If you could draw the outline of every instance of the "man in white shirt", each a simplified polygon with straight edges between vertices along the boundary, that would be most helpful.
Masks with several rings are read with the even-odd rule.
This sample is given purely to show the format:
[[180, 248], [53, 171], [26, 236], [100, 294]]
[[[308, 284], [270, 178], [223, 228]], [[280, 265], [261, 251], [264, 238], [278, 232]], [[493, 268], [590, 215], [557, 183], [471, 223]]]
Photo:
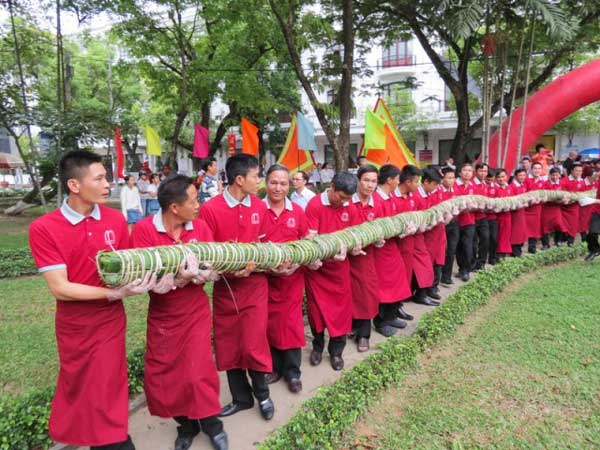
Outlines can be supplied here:
[[303, 171], [297, 171], [292, 177], [292, 183], [294, 190], [290, 197], [291, 201], [297, 204], [304, 210], [305, 210], [308, 203], [316, 194], [306, 187], [309, 179], [308, 175]]
[[147, 204], [150, 197], [148, 191], [148, 187], [150, 183], [148, 176], [146, 172], [139, 172], [139, 177], [136, 184], [138, 189], [141, 201], [142, 211], [142, 215], [148, 215], [148, 209]]

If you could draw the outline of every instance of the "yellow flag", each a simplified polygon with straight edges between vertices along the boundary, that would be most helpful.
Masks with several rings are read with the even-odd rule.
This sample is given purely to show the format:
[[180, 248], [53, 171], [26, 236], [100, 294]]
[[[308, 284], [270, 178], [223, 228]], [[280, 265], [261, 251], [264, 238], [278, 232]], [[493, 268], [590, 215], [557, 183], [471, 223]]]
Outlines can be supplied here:
[[365, 124], [364, 147], [367, 149], [386, 149], [386, 141], [385, 124], [384, 120], [379, 117], [370, 110], [366, 110], [365, 119]]
[[161, 147], [160, 138], [157, 132], [151, 126], [146, 126], [145, 130], [146, 138], [146, 154], [151, 155], [161, 156], [162, 151]]

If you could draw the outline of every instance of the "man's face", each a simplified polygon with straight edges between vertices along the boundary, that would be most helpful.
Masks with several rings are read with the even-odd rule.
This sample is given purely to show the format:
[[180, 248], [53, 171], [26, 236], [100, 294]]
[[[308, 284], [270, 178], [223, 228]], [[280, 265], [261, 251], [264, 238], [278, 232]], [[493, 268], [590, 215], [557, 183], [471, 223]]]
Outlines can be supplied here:
[[486, 179], [488, 172], [488, 170], [487, 166], [484, 166], [476, 170], [476, 172], [477, 178], [482, 181]]
[[396, 189], [398, 186], [400, 182], [400, 175], [395, 176], [397, 177], [392, 178], [388, 178], [386, 182], [390, 187], [392, 191]]
[[506, 172], [501, 172], [496, 175], [496, 182], [501, 185], [502, 185], [506, 184], [507, 180], [507, 176]]
[[531, 170], [534, 177], [538, 177], [541, 176], [542, 170], [542, 168], [540, 164], [535, 164], [533, 165]]
[[531, 161], [529, 159], [526, 159], [522, 160], [522, 167], [527, 171], [529, 171], [531, 167]]
[[267, 179], [266, 188], [267, 196], [269, 200], [273, 203], [279, 203], [285, 199], [289, 190], [289, 176], [288, 172], [282, 170], [278, 170], [271, 173]]
[[341, 190], [335, 190], [334, 185], [330, 185], [328, 192], [328, 198], [332, 207], [337, 208], [343, 205], [345, 202], [350, 200], [352, 196], [351, 194], [347, 194]]
[[556, 172], [552, 172], [554, 173], [550, 173], [550, 180], [555, 183], [560, 180], [560, 173]]
[[244, 194], [250, 194], [254, 195], [258, 192], [259, 182], [259, 177], [258, 173], [259, 171], [258, 167], [250, 169], [245, 177], [240, 175], [236, 177], [236, 183], [241, 189]]
[[569, 158], [573, 160], [575, 160], [577, 156], [577, 152], [573, 151], [570, 151], [568, 155]]
[[427, 181], [422, 183], [422, 186], [426, 193], [428, 193], [428, 194], [434, 191], [438, 187], [439, 183], [436, 181]]
[[488, 176], [486, 178], [486, 182], [490, 184], [494, 183], [495, 179], [495, 177], [488, 174]]
[[359, 192], [362, 196], [371, 196], [374, 192], [377, 187], [377, 173], [373, 172], [368, 172], [363, 174], [359, 180], [358, 188]]
[[520, 184], [524, 183], [525, 180], [527, 176], [526, 172], [520, 172], [516, 175], [516, 179]]
[[81, 178], [79, 179], [72, 178], [67, 181], [70, 191], [78, 195], [83, 200], [88, 203], [106, 203], [108, 200], [110, 189], [109, 183], [106, 178], [106, 171], [104, 167], [101, 163], [92, 163], [87, 169], [83, 169]]
[[410, 179], [405, 182], [408, 192], [413, 192], [417, 190], [419, 185], [420, 177], [421, 176], [416, 175]]
[[200, 206], [198, 199], [197, 190], [194, 185], [190, 185], [186, 191], [187, 195], [187, 199], [182, 204], [178, 204], [174, 203], [170, 205], [171, 212], [184, 222], [188, 222], [193, 220], [197, 218], [199, 212]]
[[163, 175], [168, 176], [170, 175], [171, 171], [170, 167], [166, 165], [162, 168]]
[[460, 178], [466, 181], [470, 181], [472, 179], [473, 175], [473, 167], [469, 165], [463, 167], [460, 171]]
[[302, 173], [295, 173], [292, 177], [292, 183], [293, 187], [296, 191], [300, 191], [305, 187], [306, 183], [306, 182]]
[[368, 163], [367, 159], [364, 157], [360, 157], [357, 162], [359, 167], [361, 167], [367, 165]]
[[218, 172], [218, 166], [216, 161], [213, 161], [207, 168], [207, 173], [211, 176], [216, 176]]
[[148, 182], [146, 181], [148, 181], [148, 177], [146, 173], [142, 173], [140, 176], [141, 180]]
[[445, 174], [442, 180], [442, 185], [447, 189], [448, 189], [452, 188], [455, 182], [455, 174], [454, 172], [450, 172]]
[[580, 166], [576, 166], [578, 167], [574, 167], [572, 171], [572, 175], [576, 178], [580, 178], [581, 177], [583, 172], [583, 168]]

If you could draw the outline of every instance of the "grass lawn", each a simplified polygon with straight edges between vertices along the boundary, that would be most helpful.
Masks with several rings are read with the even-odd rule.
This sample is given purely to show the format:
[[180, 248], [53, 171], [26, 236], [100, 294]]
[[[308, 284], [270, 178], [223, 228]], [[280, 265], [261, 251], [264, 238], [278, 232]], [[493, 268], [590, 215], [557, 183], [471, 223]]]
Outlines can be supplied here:
[[585, 449], [600, 448], [600, 265], [577, 263], [546, 268], [520, 279], [505, 293], [498, 296], [463, 325], [455, 338], [421, 357], [419, 367], [401, 386], [385, 393], [384, 398], [370, 410], [347, 437], [346, 448], [392, 450], [412, 448], [419, 449]]

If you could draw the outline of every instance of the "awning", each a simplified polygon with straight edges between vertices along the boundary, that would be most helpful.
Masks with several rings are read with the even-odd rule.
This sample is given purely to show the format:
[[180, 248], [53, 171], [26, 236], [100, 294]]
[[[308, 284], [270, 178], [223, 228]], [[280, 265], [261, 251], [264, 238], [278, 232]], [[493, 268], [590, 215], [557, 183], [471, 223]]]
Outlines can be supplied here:
[[0, 153], [0, 169], [10, 169], [21, 168], [25, 167], [23, 160], [18, 156], [13, 154], [7, 153]]

